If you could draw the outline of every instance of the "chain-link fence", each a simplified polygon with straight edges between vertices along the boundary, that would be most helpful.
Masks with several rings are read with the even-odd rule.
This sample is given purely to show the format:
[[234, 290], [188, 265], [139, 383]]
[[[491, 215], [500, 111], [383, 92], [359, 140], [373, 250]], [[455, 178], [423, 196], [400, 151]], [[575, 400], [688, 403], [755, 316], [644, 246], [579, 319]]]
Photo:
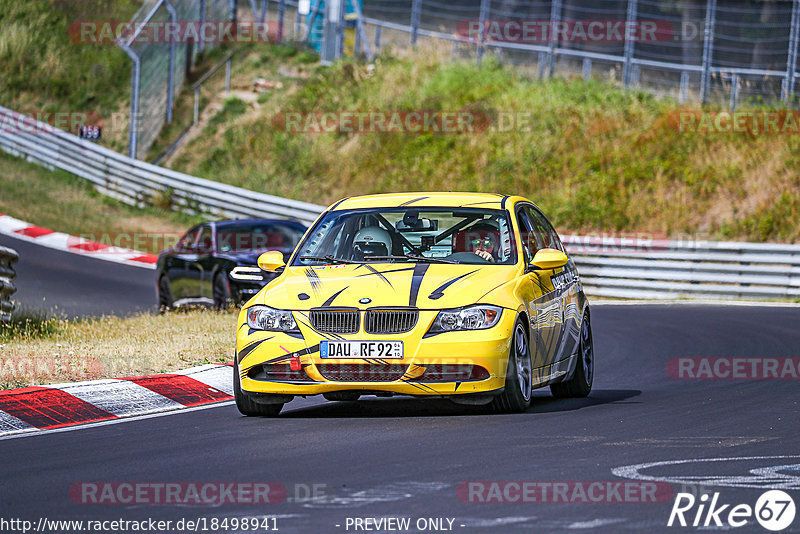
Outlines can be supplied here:
[[[235, 17], [235, 0], [145, 0], [144, 5], [131, 21], [132, 31], [116, 43], [125, 50], [131, 59], [133, 67], [129, 132], [129, 152], [132, 157], [143, 158], [156, 140], [164, 124], [172, 121], [173, 102], [183, 85], [188, 68], [194, 63], [198, 55], [219, 44], [216, 39], [192, 38], [192, 27], [202, 29], [204, 23], [230, 21]], [[181, 30], [172, 37], [164, 28], [167, 23], [176, 23]]]
[[757, 103], [780, 100], [789, 103], [795, 90], [800, 10], [800, 0], [465, 0], [456, 3], [443, 0], [363, 0], [364, 19], [375, 47], [409, 45], [425, 38], [451, 41], [454, 53], [482, 58], [489, 51], [502, 60], [530, 70], [543, 77], [555, 74], [571, 74], [599, 78], [626, 86], [639, 86], [686, 100], [730, 102], [731, 107], [745, 100]]

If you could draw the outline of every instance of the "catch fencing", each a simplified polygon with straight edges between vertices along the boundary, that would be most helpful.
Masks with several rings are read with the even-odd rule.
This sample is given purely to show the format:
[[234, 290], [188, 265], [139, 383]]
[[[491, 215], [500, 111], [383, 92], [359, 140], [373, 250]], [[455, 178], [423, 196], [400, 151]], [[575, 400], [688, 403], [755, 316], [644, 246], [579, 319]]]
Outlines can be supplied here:
[[[663, 299], [704, 297], [758, 299], [800, 299], [800, 245], [741, 243], [703, 241], [653, 241], [566, 235], [563, 240], [579, 269], [581, 280], [590, 296]], [[151, 206], [154, 200], [167, 198], [174, 209], [216, 217], [281, 217], [311, 224], [323, 210], [323, 206], [274, 196], [195, 177], [127, 157], [30, 118], [25, 118], [29, 131], [21, 132], [0, 131], [0, 149], [51, 168], [61, 169], [91, 181], [100, 192], [135, 206]], [[13, 114], [11, 110], [0, 107], [0, 113]]]
[[171, 123], [175, 98], [182, 88], [188, 68], [192, 65], [198, 56], [219, 44], [201, 39], [196, 42], [158, 42], [139, 38], [140, 32], [145, 30], [146, 26], [160, 23], [229, 21], [235, 19], [236, 0], [146, 0], [143, 6], [131, 20], [137, 29], [117, 43], [132, 60], [131, 99], [129, 129], [129, 156], [142, 159], [155, 142], [164, 124]]
[[16, 288], [13, 282], [16, 277], [16, 273], [14, 269], [14, 265], [19, 259], [18, 253], [12, 249], [4, 247], [0, 247], [0, 322], [9, 321], [15, 304], [10, 300], [12, 295], [16, 292]]

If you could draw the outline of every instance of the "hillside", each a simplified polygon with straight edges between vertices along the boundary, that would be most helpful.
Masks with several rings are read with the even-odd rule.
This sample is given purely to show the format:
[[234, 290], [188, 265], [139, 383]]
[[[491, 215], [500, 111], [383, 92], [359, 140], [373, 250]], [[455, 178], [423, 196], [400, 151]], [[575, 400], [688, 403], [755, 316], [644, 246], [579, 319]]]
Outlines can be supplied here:
[[[328, 68], [308, 67], [295, 79], [284, 80], [285, 87], [260, 96], [257, 104], [229, 97], [218, 116], [170, 164], [176, 169], [259, 191], [324, 204], [348, 195], [390, 191], [441, 190], [494, 191], [527, 195], [544, 208], [562, 232], [651, 232], [675, 237], [699, 233], [701, 238], [767, 241], [796, 241], [800, 236], [800, 178], [797, 172], [799, 142], [796, 135], [679, 133], [677, 123], [678, 104], [640, 91], [625, 92], [601, 81], [565, 80], [535, 81], [489, 57], [482, 66], [443, 59], [433, 51], [424, 51], [413, 57], [380, 57], [373, 66], [342, 62]], [[467, 112], [492, 122], [488, 128], [472, 133], [299, 133], [287, 127], [286, 112], [297, 112], [306, 122], [324, 112], [416, 111]], [[255, 72], [275, 73], [277, 67], [292, 62], [293, 53], [283, 46], [271, 48], [272, 52], [252, 50], [239, 71], [238, 83], [246, 87]]]

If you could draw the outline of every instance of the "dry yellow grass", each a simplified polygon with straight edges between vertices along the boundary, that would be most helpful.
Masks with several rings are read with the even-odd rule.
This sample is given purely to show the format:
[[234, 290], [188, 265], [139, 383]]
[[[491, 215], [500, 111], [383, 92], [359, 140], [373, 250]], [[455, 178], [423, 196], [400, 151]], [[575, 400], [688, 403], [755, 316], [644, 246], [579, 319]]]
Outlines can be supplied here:
[[52, 320], [55, 333], [42, 337], [18, 335], [0, 344], [0, 389], [5, 389], [33, 385], [105, 378], [112, 378], [168, 372], [208, 363], [227, 363], [233, 361], [236, 313], [232, 311], [218, 312], [199, 310], [161, 315], [141, 314], [125, 318], [109, 317], [76, 321]]

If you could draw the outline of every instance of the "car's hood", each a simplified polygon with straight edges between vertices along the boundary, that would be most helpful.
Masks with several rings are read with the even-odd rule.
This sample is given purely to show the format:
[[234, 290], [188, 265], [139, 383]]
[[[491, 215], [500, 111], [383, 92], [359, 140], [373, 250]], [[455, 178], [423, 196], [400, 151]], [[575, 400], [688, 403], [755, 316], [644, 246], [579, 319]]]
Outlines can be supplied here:
[[320, 266], [312, 267], [287, 267], [285, 272], [267, 286], [266, 290], [257, 298], [257, 302], [274, 308], [300, 310], [323, 306], [344, 306], [364, 309], [379, 306], [413, 306], [423, 309], [441, 309], [458, 307], [476, 303], [480, 298], [494, 289], [515, 279], [517, 273], [515, 266], [497, 266], [434, 264], [422, 263], [377, 264]]

